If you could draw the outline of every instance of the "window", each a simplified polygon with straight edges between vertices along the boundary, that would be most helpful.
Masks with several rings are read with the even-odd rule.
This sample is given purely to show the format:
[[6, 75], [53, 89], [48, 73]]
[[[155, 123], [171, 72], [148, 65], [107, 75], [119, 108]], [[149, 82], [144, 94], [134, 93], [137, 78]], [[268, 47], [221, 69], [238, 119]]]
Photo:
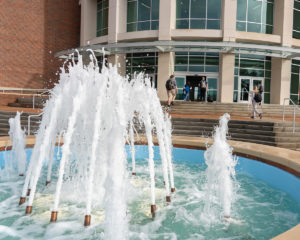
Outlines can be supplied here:
[[130, 78], [135, 73], [139, 74], [137, 73], [143, 72], [146, 74], [150, 75], [155, 76], [155, 79], [153, 79], [155, 85], [153, 86], [157, 86], [156, 79], [157, 71], [158, 55], [155, 51], [151, 53], [130, 53], [126, 54], [126, 73]]
[[270, 93], [271, 71], [271, 57], [260, 56], [256, 55], [236, 54], [235, 63], [235, 67], [234, 74], [235, 72], [234, 83], [234, 92], [233, 101], [236, 102], [238, 101], [238, 82], [239, 76], [257, 77], [261, 77], [264, 78], [264, 103], [270, 103]]
[[295, 104], [299, 104], [300, 102], [300, 95], [299, 97], [300, 89], [300, 80], [299, 76], [300, 64], [300, 60], [292, 60], [291, 75], [290, 95], [290, 99], [292, 99], [292, 100]]
[[293, 38], [295, 38], [300, 39], [300, 0], [295, 0], [294, 3], [294, 9], [293, 26]]
[[221, 0], [177, 0], [176, 9], [176, 28], [179, 29], [220, 29], [221, 9]]
[[273, 30], [273, 14], [274, 0], [237, 0], [237, 18], [236, 29], [239, 31], [253, 32], [262, 33], [272, 34]]
[[108, 16], [109, 0], [97, 0], [97, 37], [103, 36], [108, 34]]
[[192, 52], [176, 52], [175, 55], [175, 71], [194, 72], [214, 72], [218, 73], [219, 71], [219, 54], [217, 53], [212, 53]]
[[159, 19], [159, 0], [128, 0], [127, 3], [127, 32], [139, 31], [148, 30], [156, 30], [158, 29]]

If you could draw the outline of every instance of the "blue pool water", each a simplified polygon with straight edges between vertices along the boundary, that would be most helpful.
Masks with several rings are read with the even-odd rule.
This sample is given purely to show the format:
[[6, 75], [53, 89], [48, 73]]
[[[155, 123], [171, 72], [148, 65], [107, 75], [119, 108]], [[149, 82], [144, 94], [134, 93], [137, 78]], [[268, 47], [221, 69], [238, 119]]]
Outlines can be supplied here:
[[[150, 189], [147, 159], [148, 152], [146, 146], [136, 146], [137, 176], [133, 177], [128, 174], [128, 193], [129, 239], [269, 239], [287, 230], [300, 222], [300, 179], [282, 170], [266, 164], [245, 158], [239, 156], [236, 171], [236, 178], [238, 185], [237, 193], [232, 208], [231, 221], [226, 221], [218, 215], [213, 220], [203, 213], [204, 203], [206, 199], [205, 192], [205, 176], [204, 172], [206, 168], [203, 155], [205, 151], [187, 149], [173, 148], [173, 154], [174, 172], [176, 193], [171, 196], [172, 200], [171, 204], [165, 203], [164, 188], [158, 147], [155, 147], [156, 177], [156, 202], [158, 210], [155, 220], [150, 219]], [[93, 204], [92, 221], [92, 226], [86, 229], [82, 226], [85, 209], [85, 198], [76, 191], [68, 189], [75, 184], [67, 179], [64, 185], [59, 210], [58, 222], [49, 225], [50, 214], [55, 188], [55, 175], [52, 183], [45, 188], [46, 168], [44, 168], [38, 187], [38, 191], [33, 206], [33, 212], [31, 216], [24, 216], [25, 206], [17, 206], [25, 178], [15, 177], [0, 181], [0, 239], [103, 239], [103, 223], [104, 215], [103, 210], [99, 204]], [[3, 169], [3, 161], [6, 153], [0, 152], [0, 165]], [[53, 173], [57, 173], [57, 161]], [[130, 158], [127, 170], [130, 172]], [[31, 149], [27, 149], [27, 153], [31, 153]]]

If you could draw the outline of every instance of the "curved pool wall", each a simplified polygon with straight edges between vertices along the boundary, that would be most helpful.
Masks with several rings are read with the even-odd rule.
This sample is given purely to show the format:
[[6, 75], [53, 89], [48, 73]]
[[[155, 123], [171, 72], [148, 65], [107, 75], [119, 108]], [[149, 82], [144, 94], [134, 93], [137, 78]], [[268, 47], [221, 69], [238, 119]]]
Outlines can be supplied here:
[[[269, 184], [274, 187], [283, 191], [287, 193], [291, 196], [300, 204], [300, 179], [292, 174], [285, 171], [276, 167], [254, 160], [243, 157], [238, 156], [238, 162], [236, 167], [236, 171], [246, 173], [257, 179]], [[173, 158], [175, 163], [182, 163], [186, 162], [195, 163], [200, 163], [204, 164], [204, 152], [206, 151], [194, 149], [176, 148], [176, 146], [173, 150]], [[148, 159], [148, 146], [140, 145], [136, 145], [136, 159]], [[0, 154], [0, 167], [3, 168], [4, 166], [4, 159], [6, 158], [10, 151], [2, 151]], [[154, 149], [154, 159], [160, 159], [159, 147], [155, 146]], [[29, 156], [31, 153], [31, 149], [26, 149], [27, 157], [27, 161], [29, 161]], [[127, 156], [130, 157], [130, 147], [126, 145]]]
[[[249, 159], [243, 157], [239, 157], [239, 162], [237, 166], [237, 171], [243, 171], [254, 177], [263, 181], [289, 194], [299, 203], [300, 199], [299, 193], [300, 185], [300, 152], [269, 146], [245, 142], [232, 141], [228, 141], [233, 148], [236, 154], [253, 158]], [[173, 148], [173, 154], [176, 155], [176, 161], [200, 162], [204, 153], [203, 149], [206, 149], [207, 144], [213, 143], [211, 139], [195, 137], [177, 136], [173, 136], [172, 139], [174, 145], [180, 148]], [[274, 240], [289, 240], [296, 239], [300, 232], [300, 223], [298, 225], [283, 233], [274, 238]], [[5, 154], [4, 149], [11, 149], [11, 142], [9, 137], [0, 137], [0, 165]], [[137, 157], [148, 158], [148, 151], [146, 146], [135, 146], [141, 150], [137, 152]], [[26, 140], [27, 148], [33, 147], [35, 143], [35, 136], [27, 136]], [[145, 139], [139, 137], [138, 144], [145, 144]], [[158, 148], [155, 148], [155, 155], [157, 160], [158, 152]], [[31, 148], [26, 150], [26, 152], [31, 152]], [[189, 159], [185, 160], [187, 155], [188, 153]], [[126, 148], [127, 152], [129, 152], [129, 147]], [[63, 143], [63, 138], [60, 142]], [[257, 159], [258, 161], [253, 160], [251, 159]], [[158, 141], [154, 138], [156, 142]], [[270, 166], [272, 165], [277, 167]]]
[[[236, 171], [246, 173], [250, 175], [255, 178], [267, 183], [274, 187], [283, 191], [291, 195], [300, 205], [300, 179], [292, 174], [285, 171], [276, 167], [254, 160], [243, 157], [238, 156], [238, 162], [236, 167]], [[195, 149], [173, 148], [173, 158], [175, 163], [185, 162], [204, 163], [204, 151]], [[136, 147], [136, 159], [143, 159], [148, 158], [148, 147], [146, 146], [140, 145]], [[155, 159], [160, 159], [159, 152], [159, 147], [154, 148]], [[129, 147], [126, 148], [128, 156], [130, 156], [130, 152]]]

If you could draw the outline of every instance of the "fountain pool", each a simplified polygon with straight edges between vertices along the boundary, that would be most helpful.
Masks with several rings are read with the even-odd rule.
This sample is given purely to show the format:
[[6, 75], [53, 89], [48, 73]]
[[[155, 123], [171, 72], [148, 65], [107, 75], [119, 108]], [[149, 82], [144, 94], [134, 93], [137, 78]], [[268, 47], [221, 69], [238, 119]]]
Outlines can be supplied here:
[[[157, 208], [156, 216], [153, 221], [149, 211], [150, 197], [150, 189], [147, 146], [135, 146], [136, 176], [130, 174], [131, 165], [130, 160], [127, 166], [128, 170], [128, 181], [126, 185], [126, 190], [129, 196], [127, 202], [127, 213], [129, 229], [129, 239], [269, 239], [287, 230], [300, 222], [300, 179], [282, 170], [260, 162], [240, 157], [236, 166], [236, 179], [239, 184], [231, 211], [231, 218], [227, 220], [217, 213], [220, 206], [215, 205], [216, 213], [215, 217], [207, 216], [203, 211], [206, 197], [205, 192], [205, 170], [204, 151], [191, 149], [173, 148], [174, 179], [176, 183], [176, 193], [172, 193], [172, 203], [166, 203], [165, 199], [163, 179], [163, 171], [159, 166], [160, 162], [159, 148], [154, 146], [154, 159], [157, 163], [155, 196]], [[35, 211], [29, 216], [24, 215], [25, 205], [18, 206], [19, 195], [24, 183], [24, 177], [15, 176], [0, 182], [0, 239], [99, 239], [104, 238], [104, 212], [100, 205], [94, 205], [92, 212], [93, 218], [92, 225], [86, 229], [82, 224], [82, 218], [85, 214], [85, 199], [81, 198], [75, 190], [71, 179], [66, 179], [62, 187], [61, 203], [59, 207], [60, 217], [56, 223], [49, 223], [50, 210], [54, 197], [57, 175], [53, 175], [53, 183], [45, 186], [48, 170], [44, 169], [41, 174], [41, 179], [38, 184], [34, 206]], [[1, 163], [9, 152], [0, 152]], [[58, 167], [59, 160], [54, 159], [54, 173]], [[129, 159], [130, 149], [127, 145], [126, 150]], [[31, 154], [31, 149], [26, 149], [27, 156]]]

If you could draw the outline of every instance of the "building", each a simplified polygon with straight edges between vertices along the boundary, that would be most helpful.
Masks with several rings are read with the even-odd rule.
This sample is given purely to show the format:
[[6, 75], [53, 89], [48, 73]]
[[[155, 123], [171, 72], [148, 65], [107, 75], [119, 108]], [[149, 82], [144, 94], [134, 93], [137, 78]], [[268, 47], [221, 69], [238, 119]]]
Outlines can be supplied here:
[[[10, 1], [6, 0], [1, 2], [0, 11], [1, 20], [0, 21], [0, 84], [1, 90], [6, 88], [23, 89], [43, 89], [52, 87], [57, 78], [56, 74], [63, 62], [53, 56], [58, 51], [79, 46], [80, 42], [80, 6], [78, 0], [38, 0], [32, 1], [16, 0]], [[17, 97], [12, 95], [7, 101], [1, 101], [8, 96], [1, 95], [0, 100], [0, 104], [7, 104]]]
[[[300, 0], [295, 0], [81, 0], [81, 15], [80, 52], [92, 47], [99, 56], [104, 46], [108, 56], [108, 61], [112, 63], [120, 63], [120, 74], [130, 74], [134, 72], [145, 71], [153, 80], [161, 100], [166, 100], [165, 83], [169, 76], [174, 73], [181, 94], [184, 85], [188, 80], [193, 86], [199, 81], [199, 77], [206, 76], [208, 83], [208, 94], [215, 100], [221, 102], [242, 102], [247, 101], [249, 96], [248, 92], [252, 90], [254, 85], [261, 83], [264, 87], [263, 103], [282, 104], [285, 98], [291, 98], [297, 105], [299, 101], [299, 86], [300, 50]], [[56, 54], [62, 57], [73, 50], [67, 50]]]

